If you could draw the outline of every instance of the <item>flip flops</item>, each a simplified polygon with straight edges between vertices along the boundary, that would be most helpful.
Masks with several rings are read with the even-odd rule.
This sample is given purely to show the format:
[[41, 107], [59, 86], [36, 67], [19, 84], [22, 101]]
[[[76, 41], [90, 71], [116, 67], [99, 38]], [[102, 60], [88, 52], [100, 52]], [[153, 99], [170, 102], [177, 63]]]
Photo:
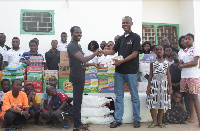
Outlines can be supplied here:
[[161, 128], [166, 128], [165, 124], [159, 124], [158, 126]]
[[148, 128], [153, 128], [158, 126], [159, 125], [153, 124], [149, 124]]

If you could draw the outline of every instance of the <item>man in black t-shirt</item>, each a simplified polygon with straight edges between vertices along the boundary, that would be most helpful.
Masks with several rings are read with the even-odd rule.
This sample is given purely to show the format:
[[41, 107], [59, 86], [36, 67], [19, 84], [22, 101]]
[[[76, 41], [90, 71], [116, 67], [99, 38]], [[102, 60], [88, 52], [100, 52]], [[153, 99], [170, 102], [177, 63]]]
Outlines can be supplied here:
[[92, 59], [96, 56], [100, 54], [101, 52], [98, 50], [90, 56], [84, 57], [84, 53], [83, 53], [82, 49], [78, 43], [80, 40], [82, 36], [82, 32], [80, 27], [76, 26], [73, 26], [70, 30], [72, 39], [68, 46], [67, 45], [67, 50], [69, 58], [70, 68], [70, 76], [69, 81], [73, 83], [73, 111], [74, 129], [72, 130], [78, 130], [76, 131], [83, 130], [89, 130], [81, 124], [81, 111], [82, 97], [84, 88], [85, 78], [85, 68], [86, 62], [87, 62]]
[[126, 83], [127, 83], [130, 91], [132, 104], [133, 104], [133, 119], [134, 123], [133, 124], [135, 128], [139, 128], [140, 126], [140, 121], [141, 119], [139, 115], [140, 113], [140, 104], [138, 92], [137, 81], [137, 74], [139, 66], [139, 50], [141, 50], [140, 42], [141, 40], [139, 35], [131, 31], [131, 26], [133, 25], [132, 18], [128, 16], [125, 16], [122, 20], [122, 27], [124, 31], [124, 35], [120, 36], [117, 40], [112, 50], [107, 50], [102, 52], [106, 55], [113, 55], [118, 52], [118, 56], [123, 56], [124, 60], [115, 60], [115, 66], [116, 66], [114, 78], [114, 92], [116, 96], [115, 107], [115, 120], [110, 126], [110, 128], [116, 128], [116, 127], [121, 125], [122, 124], [122, 120], [124, 109], [123, 101], [124, 97], [124, 88]]

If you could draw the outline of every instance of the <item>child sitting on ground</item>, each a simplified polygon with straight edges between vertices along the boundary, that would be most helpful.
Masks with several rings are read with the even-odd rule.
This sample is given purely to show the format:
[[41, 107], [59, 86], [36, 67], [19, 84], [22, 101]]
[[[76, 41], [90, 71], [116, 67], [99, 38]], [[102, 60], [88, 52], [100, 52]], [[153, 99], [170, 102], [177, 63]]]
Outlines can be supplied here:
[[[10, 92], [10, 80], [8, 79], [4, 79], [1, 81], [1, 85], [2, 91], [0, 91], [0, 113], [2, 110], [3, 100], [4, 94], [8, 92], [9, 90]], [[3, 120], [2, 127], [3, 129], [5, 127], [5, 123]]]
[[53, 86], [47, 86], [46, 91], [49, 96], [52, 96], [49, 102], [49, 104], [50, 110], [45, 112], [43, 116], [46, 121], [52, 121], [55, 127], [65, 128], [67, 127], [66, 124], [67, 117], [68, 111], [68, 106], [67, 101], [68, 97], [66, 94], [59, 92], [58, 94], [56, 90]]
[[34, 112], [35, 112], [35, 124], [39, 125], [37, 126], [41, 126], [44, 124], [40, 121], [39, 120], [40, 112], [41, 112], [40, 108], [41, 98], [37, 95], [36, 95], [34, 87], [34, 85], [29, 83], [29, 85], [28, 83], [25, 87], [25, 93], [27, 94], [29, 106], [30, 106], [30, 110]]
[[25, 93], [21, 91], [22, 87], [22, 81], [18, 79], [14, 79], [12, 83], [12, 91], [8, 91], [8, 92], [4, 94], [3, 101], [2, 111], [0, 114], [0, 115], [5, 122], [5, 130], [7, 131], [11, 131], [12, 129], [12, 125], [18, 126], [23, 124], [29, 119], [34, 117], [34, 113], [29, 111], [28, 99], [26, 93]]
[[[52, 96], [47, 96], [49, 95], [45, 92], [43, 96], [42, 100], [44, 100], [44, 101], [43, 105], [45, 110], [44, 109], [44, 113], [45, 111], [49, 111], [50, 109], [48, 105], [49, 100], [51, 97]], [[51, 78], [49, 78], [49, 85], [54, 87], [58, 93], [60, 93], [58, 92], [64, 93], [61, 89], [57, 89], [56, 87], [58, 82], [55, 76], [51, 76]]]
[[3, 104], [2, 102], [5, 92], [6, 94], [9, 90], [10, 92], [10, 80], [8, 79], [4, 79], [1, 81], [1, 85], [2, 91], [0, 91], [0, 111]]
[[167, 110], [165, 114], [164, 115], [164, 123], [175, 124], [186, 124], [186, 121], [188, 117], [187, 113], [182, 103], [182, 94], [180, 92], [176, 92], [173, 97], [172, 101], [171, 102], [171, 109]]

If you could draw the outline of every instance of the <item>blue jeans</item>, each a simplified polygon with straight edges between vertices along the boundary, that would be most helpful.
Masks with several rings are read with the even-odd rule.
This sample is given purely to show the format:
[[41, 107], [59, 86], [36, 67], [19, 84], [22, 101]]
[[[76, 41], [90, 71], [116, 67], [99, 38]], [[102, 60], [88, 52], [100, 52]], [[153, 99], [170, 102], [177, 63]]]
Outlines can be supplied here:
[[140, 114], [140, 104], [138, 92], [137, 81], [137, 74], [122, 74], [115, 72], [114, 79], [114, 92], [116, 96], [115, 105], [115, 111], [114, 116], [115, 114], [115, 120], [119, 122], [122, 122], [122, 119], [124, 111], [124, 91], [125, 85], [127, 82], [130, 91], [132, 106], [133, 104], [133, 121], [141, 121]]

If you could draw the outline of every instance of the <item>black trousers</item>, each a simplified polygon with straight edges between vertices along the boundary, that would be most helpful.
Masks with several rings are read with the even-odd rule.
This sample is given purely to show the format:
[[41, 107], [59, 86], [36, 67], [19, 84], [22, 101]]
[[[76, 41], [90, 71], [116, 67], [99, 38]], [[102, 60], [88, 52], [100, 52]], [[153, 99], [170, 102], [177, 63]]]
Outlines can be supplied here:
[[74, 127], [77, 128], [81, 126], [81, 110], [82, 98], [84, 87], [84, 83], [73, 83], [73, 115]]
[[[8, 112], [4, 114], [5, 126], [5, 128], [9, 128], [13, 125], [17, 126], [25, 123], [27, 120], [24, 116], [18, 113]], [[35, 111], [29, 111], [30, 115], [28, 119], [34, 118], [35, 113], [33, 112]]]

